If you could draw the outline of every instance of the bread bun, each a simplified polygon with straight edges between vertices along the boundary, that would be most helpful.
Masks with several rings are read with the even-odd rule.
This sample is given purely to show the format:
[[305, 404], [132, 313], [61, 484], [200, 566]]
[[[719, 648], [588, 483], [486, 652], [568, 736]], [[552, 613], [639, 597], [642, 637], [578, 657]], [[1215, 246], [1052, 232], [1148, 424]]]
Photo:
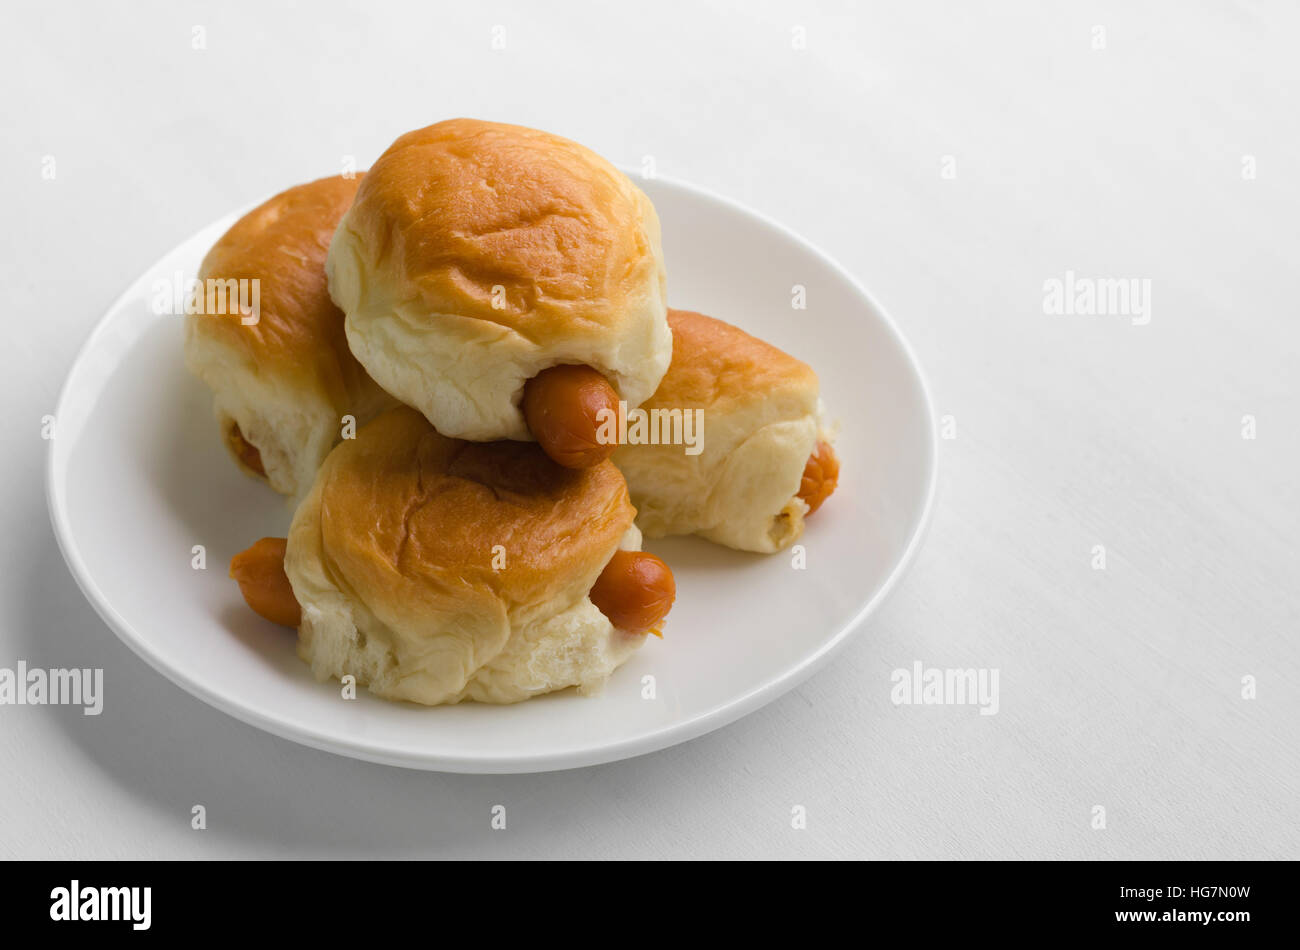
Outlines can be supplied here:
[[198, 275], [202, 282], [257, 281], [257, 313], [241, 312], [232, 294], [202, 294], [203, 312], [186, 315], [185, 358], [188, 368], [214, 390], [216, 414], [226, 443], [240, 468], [266, 479], [275, 490], [294, 497], [305, 491], [341, 431], [343, 415], [353, 415], [360, 423], [393, 401], [368, 376], [347, 347], [342, 314], [328, 296], [324, 265], [332, 233], [353, 199], [358, 180], [337, 176], [299, 185], [275, 196], [238, 220], [207, 253]]
[[609, 461], [581, 471], [558, 467], [534, 444], [518, 442], [470, 443], [441, 436], [418, 412], [402, 406], [384, 413], [331, 453], [293, 519], [284, 567], [302, 611], [298, 651], [321, 679], [351, 674], [381, 697], [430, 705], [466, 700], [507, 703], [571, 686], [592, 691], [646, 639], [618, 630], [593, 606], [587, 594], [617, 549], [639, 550], [640, 539], [623, 477]]
[[659, 222], [650, 200], [625, 175], [585, 147], [551, 134], [511, 125], [457, 118], [403, 135], [382, 155], [364, 179], [331, 244], [327, 265], [331, 295], [347, 316], [346, 327], [350, 347], [372, 376], [397, 399], [420, 410], [444, 435], [474, 440], [530, 439], [520, 406], [524, 383], [547, 367], [564, 363], [588, 365], [602, 372], [629, 405], [638, 405], [656, 389], [671, 357]]
[[678, 444], [621, 445], [612, 456], [625, 477], [638, 512], [637, 523], [647, 537], [696, 534], [736, 549], [768, 553], [786, 547], [801, 534], [807, 505], [797, 496], [806, 464], [821, 433], [817, 376], [808, 365], [731, 325], [692, 311], [669, 310], [668, 319], [674, 338], [672, 362], [656, 393], [639, 408], [643, 411], [702, 410], [703, 431], [702, 452], [689, 454]]

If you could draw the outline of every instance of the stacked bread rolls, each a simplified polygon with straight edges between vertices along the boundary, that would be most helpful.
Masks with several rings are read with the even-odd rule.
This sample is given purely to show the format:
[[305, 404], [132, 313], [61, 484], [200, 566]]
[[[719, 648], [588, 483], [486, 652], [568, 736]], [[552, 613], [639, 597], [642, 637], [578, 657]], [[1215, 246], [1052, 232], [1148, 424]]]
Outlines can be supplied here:
[[[264, 617], [298, 629], [299, 653], [321, 679], [351, 675], [380, 697], [429, 705], [460, 702], [510, 703], [568, 687], [592, 693], [663, 624], [676, 594], [668, 565], [640, 549], [642, 535], [695, 534], [745, 551], [772, 552], [790, 544], [834, 486], [838, 468], [822, 425], [816, 376], [807, 366], [742, 331], [699, 314], [668, 310], [660, 223], [648, 196], [607, 161], [575, 142], [517, 126], [457, 118], [402, 135], [361, 177], [325, 179], [281, 193], [237, 222], [206, 257], [200, 279], [260, 278], [259, 314], [194, 314], [187, 318], [186, 364], [212, 388], [221, 435], [237, 465], [297, 504], [287, 539], [265, 538], [235, 557], [230, 568], [250, 606]], [[636, 408], [699, 412], [709, 430], [701, 452], [672, 445], [618, 444], [616, 419]]]

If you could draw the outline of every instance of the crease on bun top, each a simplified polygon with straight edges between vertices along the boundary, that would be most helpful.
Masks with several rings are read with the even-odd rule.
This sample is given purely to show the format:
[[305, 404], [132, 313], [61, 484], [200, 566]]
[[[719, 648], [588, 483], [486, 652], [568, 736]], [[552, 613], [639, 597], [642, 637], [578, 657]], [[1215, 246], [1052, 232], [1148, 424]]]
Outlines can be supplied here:
[[666, 324], [666, 282], [658, 218], [648, 197], [622, 172], [583, 145], [539, 130], [469, 119], [453, 119], [401, 135], [373, 165], [333, 238], [327, 265], [330, 293], [347, 316], [348, 339], [356, 356], [390, 393], [421, 410], [444, 434], [475, 440], [530, 438], [518, 405], [524, 383], [541, 370], [560, 363], [588, 364], [603, 373], [631, 406], [652, 394], [671, 358], [671, 337]]
[[[610, 462], [583, 470], [562, 469], [531, 444], [518, 442], [470, 443], [443, 437], [409, 408], [399, 407], [380, 416], [353, 440], [343, 444], [318, 479], [322, 539], [338, 578], [370, 605], [388, 601], [394, 584], [407, 584], [460, 598], [474, 590], [508, 607], [564, 601], [564, 593], [575, 576], [594, 581], [634, 518], [624, 479]], [[499, 543], [506, 554], [503, 567], [493, 563], [492, 547]]]

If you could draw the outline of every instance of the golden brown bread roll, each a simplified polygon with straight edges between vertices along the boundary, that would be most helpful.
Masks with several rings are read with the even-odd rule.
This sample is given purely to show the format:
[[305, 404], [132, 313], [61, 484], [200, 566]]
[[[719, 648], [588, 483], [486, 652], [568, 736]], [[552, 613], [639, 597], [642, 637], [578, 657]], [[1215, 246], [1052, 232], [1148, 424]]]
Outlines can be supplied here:
[[800, 496], [803, 474], [820, 439], [830, 439], [822, 427], [818, 378], [810, 367], [779, 349], [727, 323], [691, 311], [669, 310], [668, 318], [674, 337], [672, 362], [656, 393], [639, 408], [644, 413], [700, 410], [703, 436], [700, 450], [691, 455], [682, 444], [621, 444], [612, 457], [626, 478], [638, 514], [637, 523], [648, 538], [693, 533], [733, 548], [769, 553], [786, 547], [800, 536], [809, 506]]
[[658, 218], [647, 196], [607, 161], [574, 142], [529, 128], [457, 118], [402, 135], [375, 163], [334, 236], [327, 263], [331, 295], [345, 314], [350, 347], [372, 376], [397, 399], [420, 410], [443, 434], [477, 441], [531, 438], [520, 405], [525, 382], [557, 364], [584, 364], [601, 372], [629, 405], [637, 405], [655, 390], [670, 360], [671, 340], [666, 320], [665, 279]]
[[431, 705], [469, 700], [504, 703], [571, 686], [591, 692], [646, 639], [644, 634], [617, 630], [588, 597], [594, 583], [618, 550], [638, 550], [640, 539], [623, 477], [609, 461], [578, 471], [553, 463], [535, 444], [517, 442], [469, 443], [441, 436], [418, 412], [402, 406], [381, 415], [330, 453], [293, 520], [284, 566], [302, 613], [298, 650], [320, 678], [350, 674], [380, 696]]
[[324, 264], [334, 229], [352, 201], [359, 180], [335, 176], [288, 189], [245, 215], [222, 236], [206, 255], [199, 273], [200, 281], [258, 280], [258, 313], [242, 313], [218, 296], [210, 306], [206, 292], [204, 312], [186, 316], [185, 358], [188, 368], [212, 388], [223, 437], [237, 463], [252, 474], [264, 477], [276, 491], [295, 497], [308, 488], [321, 461], [340, 436], [345, 414], [362, 422], [393, 401], [368, 376], [347, 347], [342, 314], [328, 296]]

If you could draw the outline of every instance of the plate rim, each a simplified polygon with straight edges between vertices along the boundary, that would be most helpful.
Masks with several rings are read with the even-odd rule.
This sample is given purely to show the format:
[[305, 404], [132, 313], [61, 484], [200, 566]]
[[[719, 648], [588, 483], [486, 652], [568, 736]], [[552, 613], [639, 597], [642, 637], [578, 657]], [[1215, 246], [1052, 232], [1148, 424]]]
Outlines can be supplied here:
[[[382, 747], [288, 723], [231, 700], [181, 670], [168, 666], [150, 649], [146, 639], [116, 610], [95, 582], [74, 542], [66, 504], [55, 469], [58, 421], [69, 398], [70, 386], [114, 315], [152, 269], [146, 269], [110, 303], [76, 352], [59, 390], [55, 411], [55, 434], [46, 450], [45, 474], [47, 507], [58, 548], [78, 588], [103, 622], [148, 665], [188, 693], [237, 720], [284, 739], [319, 750], [379, 764], [417, 770], [466, 774], [524, 774], [594, 766], [648, 754], [691, 740], [731, 724], [789, 692], [820, 670], [887, 601], [911, 568], [928, 535], [938, 484], [938, 435], [929, 381], [912, 347], [892, 317], [841, 262], [799, 234], [756, 209], [704, 187], [657, 173], [652, 179], [757, 221], [825, 262], [868, 304], [900, 349], [920, 389], [928, 436], [925, 442], [926, 482], [923, 505], [910, 528], [907, 546], [876, 593], [819, 648], [758, 687], [684, 720], [672, 722], [645, 734], [575, 750], [503, 757], [420, 753]], [[225, 216], [221, 216], [191, 232], [162, 254], [161, 259]], [[625, 168], [624, 172], [635, 182], [639, 176]], [[235, 213], [257, 207], [252, 203]]]

